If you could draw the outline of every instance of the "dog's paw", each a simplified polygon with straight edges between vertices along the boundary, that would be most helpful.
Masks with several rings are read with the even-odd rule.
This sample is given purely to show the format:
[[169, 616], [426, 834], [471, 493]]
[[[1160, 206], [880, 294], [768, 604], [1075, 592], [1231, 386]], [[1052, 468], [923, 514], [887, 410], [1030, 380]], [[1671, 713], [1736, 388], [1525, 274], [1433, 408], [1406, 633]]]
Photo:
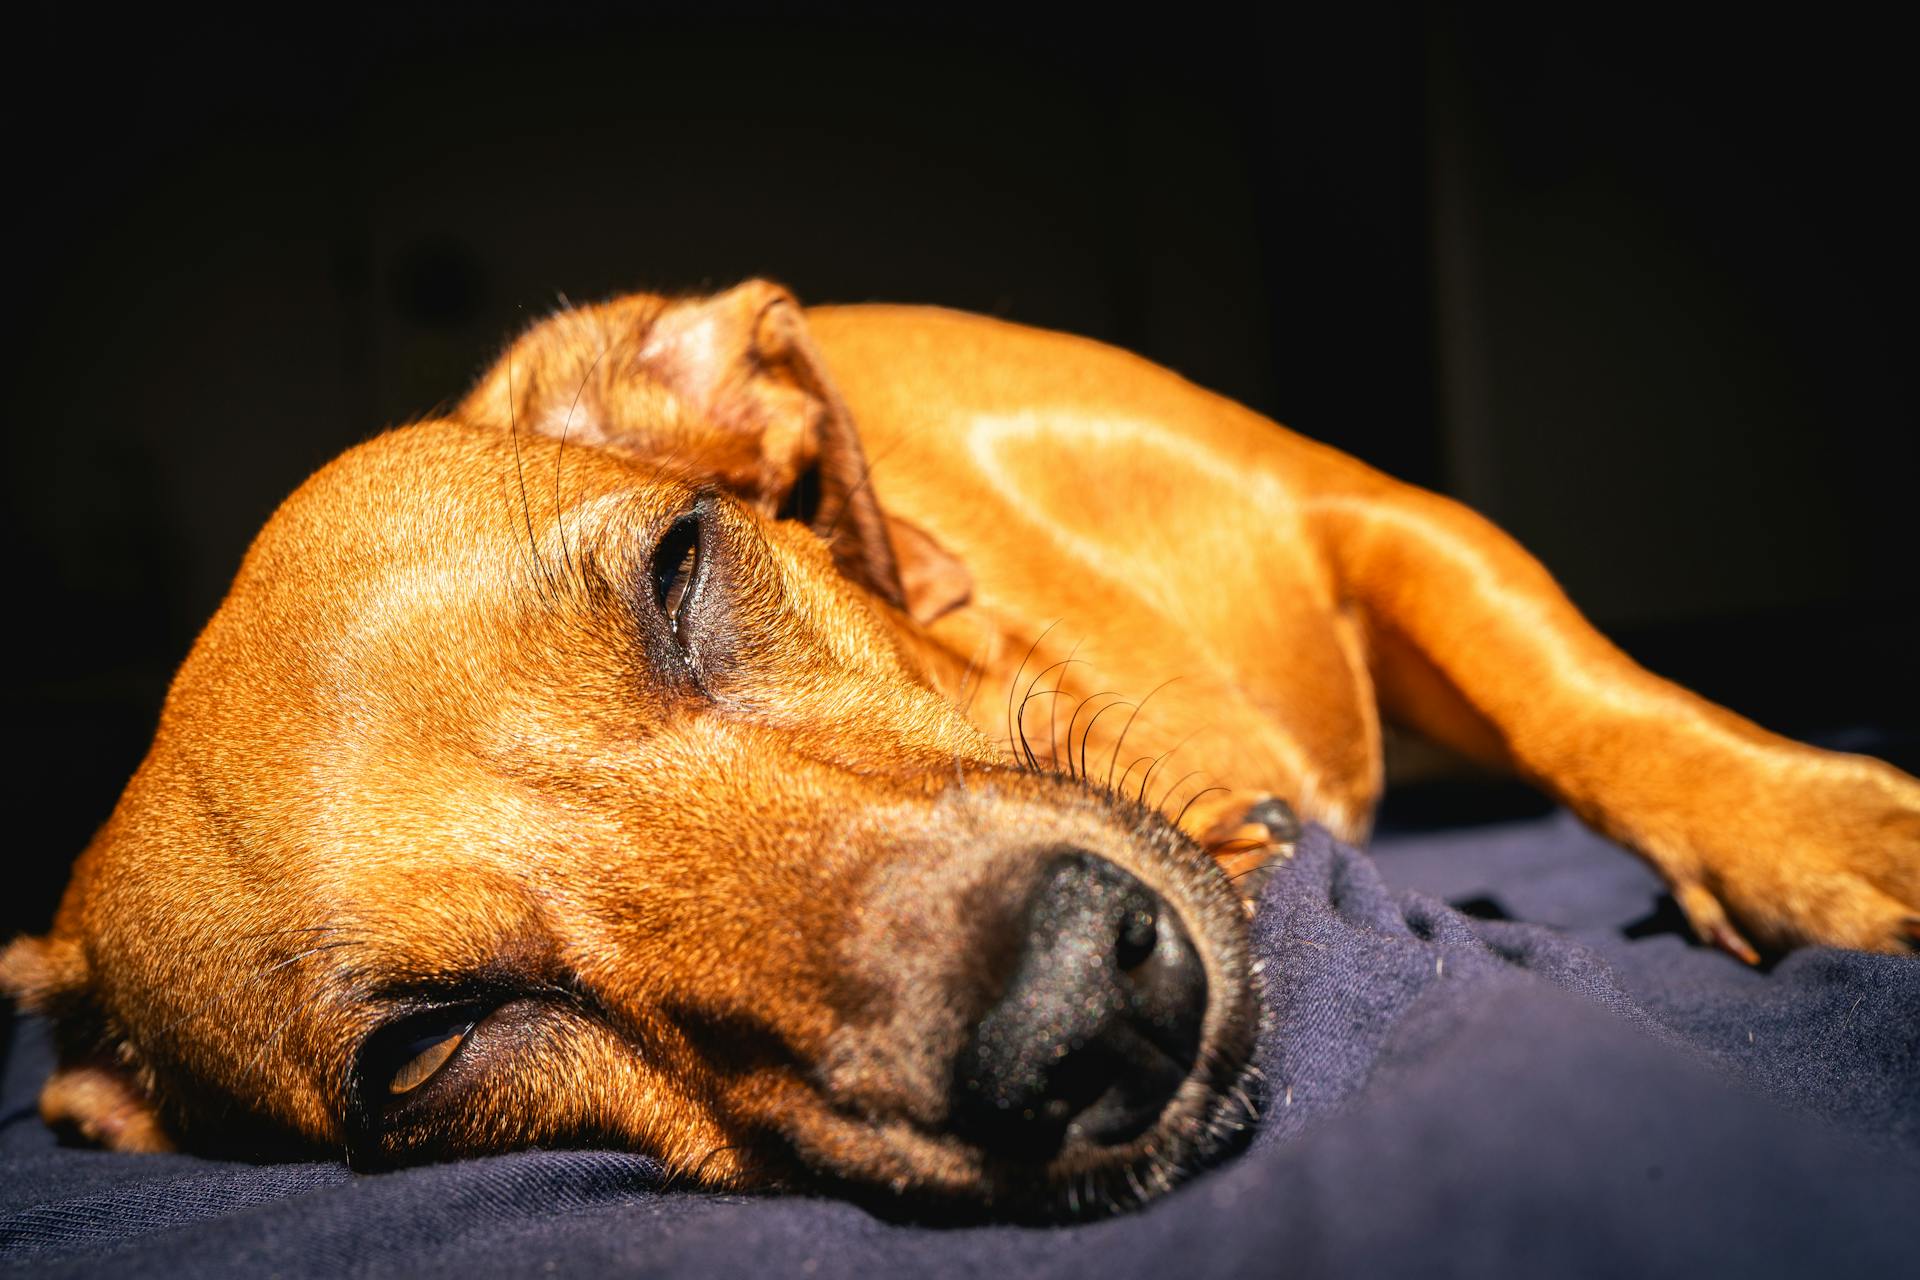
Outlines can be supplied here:
[[1292, 857], [1302, 826], [1291, 806], [1278, 796], [1264, 795], [1249, 803], [1237, 804], [1204, 831], [1199, 841], [1226, 872], [1249, 911], [1277, 866]]
[[1812, 752], [1791, 783], [1774, 788], [1761, 803], [1667, 870], [1676, 900], [1700, 939], [1755, 964], [1762, 955], [1805, 945], [1826, 945], [1897, 954], [1920, 951], [1920, 782], [1877, 761]]

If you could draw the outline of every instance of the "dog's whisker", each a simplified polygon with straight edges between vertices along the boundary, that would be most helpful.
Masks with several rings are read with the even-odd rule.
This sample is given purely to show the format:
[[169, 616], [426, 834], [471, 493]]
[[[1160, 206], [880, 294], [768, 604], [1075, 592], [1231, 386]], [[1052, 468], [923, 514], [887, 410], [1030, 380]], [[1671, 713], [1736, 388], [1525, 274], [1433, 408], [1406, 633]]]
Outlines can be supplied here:
[[[1053, 691], [1056, 695], [1061, 692], [1069, 668], [1078, 664], [1077, 655], [1082, 641], [1076, 641], [1067, 658], [1049, 669], [1058, 671]], [[1056, 734], [1058, 700], [1049, 704], [1049, 766], [1057, 766], [1059, 758]], [[1037, 684], [1045, 675], [1044, 670], [1032, 683]], [[1023, 700], [1022, 712], [1024, 718], [1025, 704]], [[1029, 685], [1030, 696], [1034, 685]]]
[[[1111, 790], [1113, 783], [1112, 772], [1125, 741], [1146, 704], [1158, 693], [1182, 679], [1180, 676], [1174, 676], [1158, 684], [1136, 703], [1132, 704], [1132, 710], [1113, 747], [1107, 773], [1107, 786]], [[1125, 777], [1123, 773], [1122, 783]]]
[[[1067, 658], [1052, 664], [1038, 672], [1028, 685], [1021, 699], [1016, 721], [1020, 729], [1023, 745], [1027, 742], [1024, 731], [1027, 706], [1034, 698], [1060, 694], [1066, 668], [1076, 665], [1080, 642], [1076, 641]], [[1054, 708], [1057, 702], [1050, 705], [1048, 753], [1046, 763], [1043, 767], [1028, 744], [1027, 761], [1030, 769], [1058, 772], [1058, 751], [1054, 725]], [[1036, 691], [1037, 686], [1047, 673], [1059, 671], [1054, 689]]]
[[[1014, 714], [1014, 700], [1019, 687], [1020, 678], [1024, 673], [1027, 664], [1032, 660], [1040, 645], [1062, 619], [1056, 618], [1043, 629], [1030, 645], [1009, 682], [1005, 715], [1005, 719], [1010, 752], [1016, 736]], [[1016, 766], [1021, 763], [1018, 753], [1013, 753]], [[1020, 711], [1024, 717], [1024, 703]]]
[[[242, 1070], [239, 1076], [243, 1079], [248, 1079], [266, 1058], [268, 1054], [286, 1034], [296, 1020], [306, 1009], [297, 1001], [291, 1010], [277, 1023], [268, 1036], [263, 1039], [258, 1049]], [[231, 1097], [228, 1103], [229, 1110], [233, 1104]]]
[[1128, 1186], [1134, 1197], [1134, 1204], [1144, 1202], [1150, 1195], [1141, 1181], [1133, 1163], [1129, 1162], [1122, 1167]]
[[1018, 730], [1021, 756], [1027, 769], [1036, 771], [1039, 767], [1034, 752], [1025, 732], [1024, 721], [1024, 716], [1027, 699], [1023, 698], [1021, 703], [1020, 716], [1017, 725]]
[[[207, 1014], [225, 1006], [275, 974], [315, 955], [367, 945], [369, 940], [365, 934], [353, 934], [336, 938], [283, 957], [222, 992], [217, 998], [182, 1011], [179, 1015], [160, 1024], [155, 1030], [159, 1035], [171, 1032], [192, 1019]], [[312, 926], [303, 928], [269, 931], [257, 936], [265, 937], [280, 934], [311, 933], [343, 933], [336, 926]], [[241, 935], [236, 940], [248, 939], [256, 935]]]
[[1202, 731], [1197, 729], [1184, 736], [1173, 748], [1159, 755], [1142, 777], [1137, 801], [1142, 807], [1146, 806], [1146, 798], [1152, 775], [1162, 763], [1172, 758]]
[[854, 499], [869, 487], [872, 474], [879, 464], [904, 444], [907, 440], [903, 439], [894, 442], [882, 452], [870, 458], [861, 453], [862, 472], [855, 484], [840, 500], [840, 505], [832, 521], [821, 537], [831, 547], [838, 534], [841, 523], [855, 505]]
[[[1100, 717], [1116, 707], [1121, 706], [1134, 705], [1121, 700], [1118, 694], [1111, 694], [1116, 700], [1103, 707], [1089, 719], [1086, 729], [1082, 734], [1078, 762], [1078, 774], [1083, 780], [1089, 777], [1086, 765], [1086, 756], [1087, 744]], [[1094, 698], [1110, 695], [1103, 693], [1095, 693], [1086, 701], [1090, 702]], [[1070, 725], [1069, 742], [1071, 746], [1071, 723]], [[1076, 709], [1075, 720], [1079, 716]]]
[[603, 344], [581, 378], [566, 415], [555, 455], [554, 472], [554, 507], [563, 554], [569, 573], [575, 572], [574, 562], [569, 546], [563, 511], [562, 481], [565, 452], [572, 424], [583, 393], [610, 348], [610, 344]]
[[1188, 798], [1173, 823], [1177, 827], [1181, 826], [1188, 811], [1203, 797], [1214, 792], [1231, 793], [1232, 788], [1216, 784], [1204, 788]]
[[545, 582], [546, 570], [533, 528], [517, 419], [517, 394], [514, 384], [514, 366], [511, 345], [505, 356], [508, 391], [509, 433], [512, 447], [520, 501], [532, 568], [543, 584], [537, 588], [543, 599], [550, 599], [550, 584]]
[[[1076, 642], [1068, 657], [1041, 669], [1028, 683], [1015, 718], [1024, 738], [1024, 727], [1027, 705], [1037, 696], [1046, 696], [1050, 693], [1057, 694], [1066, 668], [1074, 664], [1080, 642]], [[1056, 687], [1050, 691], [1042, 691], [1037, 695], [1035, 690], [1048, 673], [1058, 671], [1062, 674], [1056, 678]], [[1054, 742], [1053, 723], [1050, 712], [1049, 733], [1049, 768], [1057, 758]], [[1028, 751], [1028, 764], [1030, 768], [1039, 768], [1033, 753]]]
[[976, 647], [965, 668], [954, 700], [964, 716], [970, 716], [973, 702], [984, 679], [986, 658], [994, 637], [990, 631]]
[[363, 945], [363, 940], [357, 938], [341, 939], [311, 947], [279, 961], [255, 975], [251, 980], [257, 981], [314, 955]]
[[[1041, 690], [1023, 695], [1017, 720], [1022, 732], [1022, 742], [1025, 743], [1024, 728], [1026, 707], [1032, 700], [1055, 698], [1062, 695], [1062, 690], [1057, 689]], [[1057, 760], [1051, 747], [1045, 765], [1041, 764], [1036, 754], [1028, 746], [1027, 751], [1027, 768], [1036, 771], [1057, 771]]]
[[1152, 761], [1158, 758], [1150, 754], [1144, 754], [1133, 759], [1117, 780], [1109, 784], [1108, 791], [1117, 799], [1124, 800], [1131, 804], [1136, 800], [1126, 792], [1126, 783], [1134, 768], [1138, 767], [1143, 761]]
[[1197, 768], [1183, 774], [1167, 787], [1158, 801], [1150, 806], [1154, 811], [1164, 812], [1172, 797], [1182, 786], [1190, 780], [1203, 774], [1204, 770]]

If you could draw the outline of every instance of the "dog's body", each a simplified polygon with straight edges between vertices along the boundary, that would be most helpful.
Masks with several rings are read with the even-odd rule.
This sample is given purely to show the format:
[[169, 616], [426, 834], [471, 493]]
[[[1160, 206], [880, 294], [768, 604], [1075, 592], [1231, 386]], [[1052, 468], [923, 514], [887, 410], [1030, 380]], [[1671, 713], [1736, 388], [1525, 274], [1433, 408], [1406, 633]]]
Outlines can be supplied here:
[[[952, 665], [987, 652], [987, 689], [1006, 690], [1019, 671], [1073, 654], [1077, 665], [1040, 683], [1067, 687], [1069, 704], [1107, 689], [1134, 699], [1172, 677], [1125, 739], [1127, 758], [1165, 753], [1229, 793], [1196, 800], [1188, 827], [1199, 836], [1267, 791], [1348, 839], [1364, 836], [1382, 786], [1381, 715], [1482, 762], [1518, 771], [1650, 861], [1673, 886], [1700, 936], [1752, 959], [1744, 933], [1770, 951], [1813, 942], [1886, 951], [1920, 935], [1920, 784], [1887, 765], [1788, 742], [1641, 670], [1589, 626], [1533, 559], [1486, 521], [1455, 503], [1395, 481], [1132, 356], [1087, 341], [933, 310], [858, 308], [812, 312], [812, 328], [868, 446], [882, 510], [925, 528], [973, 572], [975, 600], [933, 626]], [[1124, 708], [1092, 730], [1096, 761], [1127, 722]], [[974, 704], [976, 724], [1004, 738], [1002, 709]]]
[[51, 936], [15, 945], [0, 977], [57, 1021], [63, 1064], [43, 1096], [48, 1118], [117, 1147], [330, 1145], [367, 1164], [546, 1142], [608, 1141], [645, 1148], [709, 1183], [753, 1186], [822, 1172], [854, 1185], [980, 1201], [1123, 1200], [1192, 1164], [1239, 1122], [1256, 1007], [1236, 897], [1203, 849], [1238, 874], [1268, 869], [1288, 845], [1292, 809], [1349, 837], [1363, 834], [1382, 782], [1380, 714], [1538, 782], [1661, 870], [1701, 936], [1744, 956], [1810, 942], [1894, 950], [1920, 939], [1920, 783], [1883, 764], [1791, 744], [1645, 673], [1592, 632], [1533, 561], [1486, 523], [1125, 354], [1086, 341], [935, 310], [798, 308], [773, 286], [751, 284], [707, 300], [630, 299], [556, 316], [524, 336], [453, 415], [363, 445], [307, 483], [271, 521], [174, 686], [152, 752], [78, 868]]

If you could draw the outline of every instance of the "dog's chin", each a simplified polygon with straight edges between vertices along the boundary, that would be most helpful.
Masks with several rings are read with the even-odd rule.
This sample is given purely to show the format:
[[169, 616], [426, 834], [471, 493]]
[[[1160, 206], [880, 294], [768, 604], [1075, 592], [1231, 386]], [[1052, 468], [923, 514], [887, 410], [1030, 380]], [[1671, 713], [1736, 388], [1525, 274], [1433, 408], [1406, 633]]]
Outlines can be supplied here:
[[983, 1191], [972, 1203], [980, 1214], [1000, 1219], [1054, 1221], [1095, 1218], [1131, 1210], [1169, 1191], [1239, 1149], [1249, 1137], [1260, 1110], [1259, 1075], [1248, 1063], [1221, 1084], [1190, 1078], [1148, 1132], [1123, 1145], [1068, 1152], [1038, 1171], [1025, 1168], [987, 1168]]
[[1113, 1145], [1071, 1145], [1050, 1160], [1036, 1164], [988, 1156], [956, 1140], [901, 1121], [870, 1123], [790, 1144], [802, 1171], [785, 1186], [853, 1201], [886, 1219], [956, 1225], [987, 1221], [1044, 1223], [1093, 1219], [1126, 1212], [1164, 1194], [1238, 1150], [1250, 1136], [1262, 1104], [1260, 1076], [1248, 1062], [1219, 1078], [1189, 1077], [1151, 1128], [1129, 1141]]

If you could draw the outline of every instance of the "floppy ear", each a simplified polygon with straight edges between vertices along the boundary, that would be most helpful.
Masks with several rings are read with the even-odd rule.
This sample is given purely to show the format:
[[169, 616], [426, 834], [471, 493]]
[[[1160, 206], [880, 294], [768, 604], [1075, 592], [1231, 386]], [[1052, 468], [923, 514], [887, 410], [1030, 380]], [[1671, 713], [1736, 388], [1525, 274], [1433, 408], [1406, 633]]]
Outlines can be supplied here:
[[899, 568], [906, 611], [916, 622], [927, 624], [971, 600], [973, 581], [965, 564], [918, 526], [901, 518], [882, 513]]
[[711, 297], [675, 300], [639, 295], [557, 314], [520, 338], [458, 411], [464, 419], [610, 448], [716, 479], [772, 515], [778, 513], [804, 520], [826, 539], [842, 572], [924, 623], [969, 598], [972, 583], [963, 565], [922, 532], [885, 517], [874, 496], [856, 427], [808, 332], [802, 310], [788, 291], [767, 281], [753, 280]]
[[868, 463], [849, 413], [809, 335], [799, 305], [785, 289], [757, 279], [710, 298], [671, 306], [656, 319], [640, 352], [640, 361], [654, 378], [697, 407], [705, 417], [728, 432], [744, 432], [756, 440], [763, 476], [754, 497], [770, 511], [782, 509], [807, 521], [828, 540], [840, 569], [898, 607], [908, 604], [898, 561], [867, 474]]
[[40, 1110], [46, 1124], [65, 1135], [118, 1151], [153, 1152], [175, 1149], [135, 1068], [113, 1049], [105, 1034], [102, 1018], [92, 996], [90, 975], [83, 949], [77, 941], [55, 935], [44, 938], [21, 937], [0, 952], [0, 989], [14, 998], [22, 1008], [52, 1019], [59, 1063], [41, 1091]]

